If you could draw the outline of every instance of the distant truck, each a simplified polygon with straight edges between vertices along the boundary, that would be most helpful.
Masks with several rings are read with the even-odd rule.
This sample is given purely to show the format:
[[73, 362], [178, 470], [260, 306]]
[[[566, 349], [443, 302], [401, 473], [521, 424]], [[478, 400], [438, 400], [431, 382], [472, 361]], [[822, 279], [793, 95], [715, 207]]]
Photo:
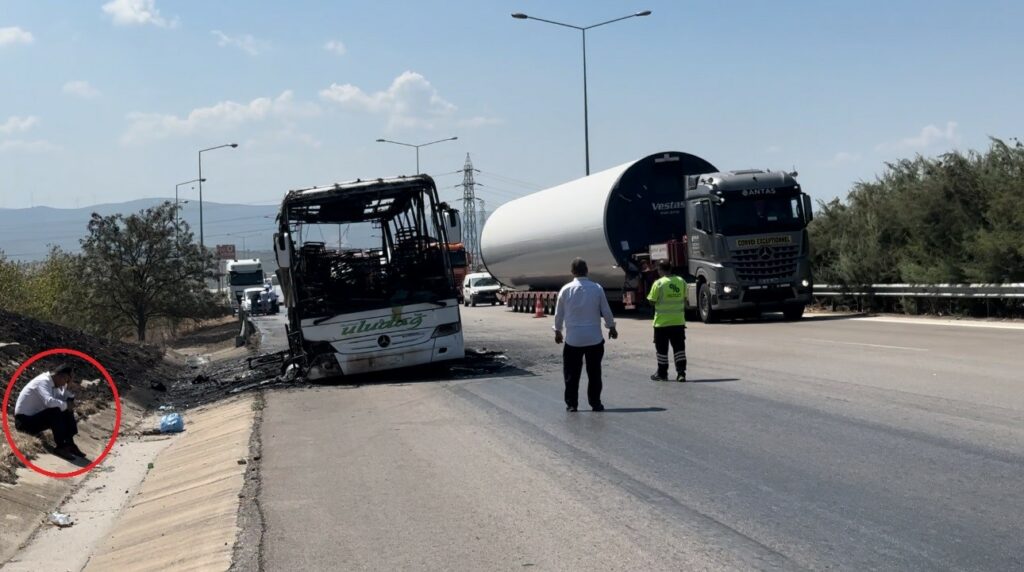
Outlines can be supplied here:
[[459, 290], [459, 299], [460, 304], [464, 301], [463, 282], [472, 265], [469, 254], [466, 249], [464, 244], [460, 242], [448, 244], [449, 257], [456, 285]]
[[703, 321], [712, 323], [724, 315], [736, 316], [781, 310], [787, 319], [799, 319], [811, 299], [812, 283], [806, 225], [811, 219], [811, 202], [795, 179], [795, 174], [751, 170], [722, 172], [702, 158], [678, 151], [655, 154], [508, 202], [494, 211], [483, 228], [481, 242], [483, 264], [504, 286], [500, 298], [515, 311], [533, 311], [538, 303], [546, 313], [552, 312], [559, 287], [569, 280], [569, 261], [578, 256], [588, 260], [591, 279], [603, 286], [610, 301], [629, 309], [646, 303], [646, 291], [657, 276], [655, 266], [658, 259], [668, 259], [689, 284], [687, 308], [696, 310]]
[[[310, 379], [355, 374], [445, 362], [465, 357], [458, 293], [447, 246], [461, 241], [460, 213], [439, 200], [434, 180], [426, 175], [350, 182], [291, 191], [284, 197], [278, 217], [279, 228], [273, 239], [278, 268], [277, 272], [288, 314], [289, 364], [299, 365]], [[311, 240], [322, 235], [320, 225], [335, 228], [340, 224], [362, 225], [378, 243], [361, 248], [328, 249], [323, 241]]]
[[260, 259], [227, 260], [225, 270], [232, 306], [237, 309], [241, 307], [244, 297], [244, 292], [247, 288], [260, 287], [264, 284], [264, 271]]

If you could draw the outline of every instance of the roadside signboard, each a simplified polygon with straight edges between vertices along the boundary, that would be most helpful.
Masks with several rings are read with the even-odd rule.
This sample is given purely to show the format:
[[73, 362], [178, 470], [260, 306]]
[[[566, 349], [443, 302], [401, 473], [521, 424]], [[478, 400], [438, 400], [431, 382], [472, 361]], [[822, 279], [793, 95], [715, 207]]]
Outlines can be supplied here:
[[217, 257], [222, 260], [233, 260], [236, 256], [235, 245], [232, 244], [228, 245], [217, 245], [216, 247]]

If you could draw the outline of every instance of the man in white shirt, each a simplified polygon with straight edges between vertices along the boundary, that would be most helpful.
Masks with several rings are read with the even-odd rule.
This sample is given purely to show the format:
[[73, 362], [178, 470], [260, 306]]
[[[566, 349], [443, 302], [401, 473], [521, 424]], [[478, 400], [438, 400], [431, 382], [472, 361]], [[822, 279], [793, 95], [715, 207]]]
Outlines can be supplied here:
[[565, 387], [565, 400], [567, 411], [574, 412], [578, 410], [578, 388], [585, 359], [588, 382], [587, 393], [589, 403], [594, 411], [604, 411], [601, 401], [602, 382], [601, 377], [601, 362], [604, 352], [604, 339], [600, 324], [603, 319], [611, 339], [616, 339], [618, 335], [610, 308], [602, 287], [587, 278], [588, 270], [586, 262], [579, 257], [571, 262], [571, 270], [574, 280], [561, 288], [556, 304], [554, 329], [556, 344], [565, 343], [563, 354], [563, 368]]
[[60, 456], [69, 459], [86, 456], [74, 443], [74, 437], [78, 432], [74, 412], [74, 395], [70, 389], [79, 386], [73, 381], [74, 371], [70, 364], [63, 364], [51, 372], [46, 372], [32, 379], [19, 393], [15, 407], [15, 428], [19, 431], [35, 435], [47, 430], [52, 432], [56, 446], [55, 452]]

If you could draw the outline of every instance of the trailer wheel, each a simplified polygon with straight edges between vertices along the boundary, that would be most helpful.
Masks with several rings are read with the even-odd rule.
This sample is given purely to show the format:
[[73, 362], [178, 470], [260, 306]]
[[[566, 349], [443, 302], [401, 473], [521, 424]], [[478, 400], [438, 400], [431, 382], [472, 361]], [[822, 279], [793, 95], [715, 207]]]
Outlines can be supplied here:
[[718, 322], [718, 313], [712, 309], [710, 289], [706, 283], [702, 282], [699, 286], [698, 295], [698, 310], [701, 321], [707, 324]]

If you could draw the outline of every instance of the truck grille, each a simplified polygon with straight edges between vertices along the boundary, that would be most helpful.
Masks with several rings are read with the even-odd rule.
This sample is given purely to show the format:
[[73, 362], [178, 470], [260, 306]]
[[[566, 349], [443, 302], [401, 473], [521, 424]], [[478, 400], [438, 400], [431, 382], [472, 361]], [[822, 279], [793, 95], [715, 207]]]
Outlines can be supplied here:
[[792, 278], [796, 272], [800, 248], [799, 244], [784, 246], [761, 246], [753, 248], [733, 250], [732, 254], [738, 279], [742, 281], [750, 281], [754, 282], [770, 280], [783, 280]]

